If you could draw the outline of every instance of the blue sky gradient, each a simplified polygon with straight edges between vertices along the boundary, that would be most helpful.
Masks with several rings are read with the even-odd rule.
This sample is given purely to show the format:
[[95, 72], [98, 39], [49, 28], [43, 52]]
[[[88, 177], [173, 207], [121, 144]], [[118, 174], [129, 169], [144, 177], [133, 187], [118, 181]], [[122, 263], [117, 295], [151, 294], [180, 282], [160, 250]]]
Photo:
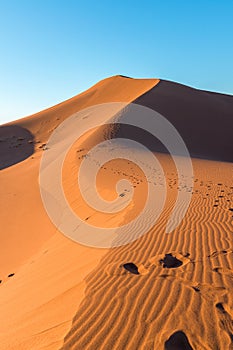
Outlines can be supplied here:
[[160, 78], [175, 81], [202, 89], [233, 94], [233, 0], [217, 1], [198, 0], [194, 1], [114, 1], [76, 1], [42, 0], [37, 2], [21, 0], [0, 1], [0, 122], [2, 123], [34, 113], [71, 97], [85, 90], [98, 81], [109, 76], [119, 74], [140, 78]]

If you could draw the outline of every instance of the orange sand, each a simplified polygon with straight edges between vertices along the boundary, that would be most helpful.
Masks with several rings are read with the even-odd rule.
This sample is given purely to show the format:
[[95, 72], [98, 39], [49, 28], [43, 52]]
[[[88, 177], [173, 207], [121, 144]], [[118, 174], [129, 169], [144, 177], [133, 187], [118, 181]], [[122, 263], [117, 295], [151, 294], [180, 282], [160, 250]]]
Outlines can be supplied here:
[[[102, 81], [80, 95], [51, 108], [3, 127], [5, 134], [1, 135], [1, 143], [12, 159], [4, 158], [4, 167], [0, 176], [1, 213], [0, 290], [0, 349], [25, 350], [53, 349], [102, 350], [112, 349], [121, 350], [129, 349], [158, 350], [166, 349], [225, 350], [233, 348], [233, 264], [232, 207], [233, 188], [232, 179], [233, 164], [229, 162], [193, 159], [194, 175], [194, 192], [189, 210], [180, 225], [169, 235], [165, 234], [165, 226], [177, 195], [177, 182], [174, 164], [167, 154], [157, 154], [166, 174], [168, 195], [164, 212], [150, 232], [131, 244], [113, 249], [100, 249], [83, 246], [68, 239], [54, 227], [46, 213], [41, 200], [38, 182], [40, 160], [43, 153], [43, 147], [54, 129], [74, 112], [95, 104], [114, 101], [129, 102], [145, 98], [160, 86], [159, 80], [137, 80], [117, 76]], [[131, 177], [131, 166], [123, 161], [112, 161], [101, 171], [97, 180], [100, 193], [108, 200], [115, 197], [114, 182], [125, 176]], [[68, 199], [75, 198], [75, 210], [79, 210], [81, 198], [75, 187], [70, 167], [75, 163], [74, 153], [71, 149], [63, 175]], [[127, 219], [132, 218], [140, 210], [145, 190], [145, 179], [138, 169], [134, 168], [133, 173], [137, 178], [133, 209], [129, 206]], [[163, 267], [162, 261], [170, 253], [179, 260], [181, 265], [173, 268]], [[94, 215], [88, 208], [82, 208], [81, 216], [91, 216], [92, 224], [105, 219]], [[132, 274], [121, 266], [130, 261], [138, 266], [139, 274]], [[126, 217], [123, 213], [105, 224], [123, 223]], [[94, 143], [90, 135], [83, 143], [89, 147]], [[20, 135], [31, 138], [34, 143], [24, 143]], [[95, 135], [95, 140], [101, 139], [101, 129]], [[15, 132], [18, 138], [13, 138]]]

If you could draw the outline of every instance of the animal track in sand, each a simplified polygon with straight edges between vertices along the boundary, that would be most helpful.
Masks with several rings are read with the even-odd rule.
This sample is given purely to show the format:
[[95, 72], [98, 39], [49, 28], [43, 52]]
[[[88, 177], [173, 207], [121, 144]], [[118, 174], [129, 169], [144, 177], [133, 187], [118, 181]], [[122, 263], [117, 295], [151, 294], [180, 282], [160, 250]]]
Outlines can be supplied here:
[[[10, 278], [14, 276], [15, 274], [16, 273], [12, 273], [10, 274], [6, 277]], [[3, 281], [2, 278], [1, 280], [0, 278], [0, 285]]]
[[222, 249], [224, 250], [215, 251], [208, 255], [207, 258], [214, 258], [220, 255], [222, 255], [231, 254], [233, 251], [230, 249]]
[[213, 268], [213, 271], [223, 275], [225, 275], [231, 278], [233, 278], [233, 271], [231, 269], [220, 267], [222, 266], [217, 266]]
[[8, 277], [12, 277], [16, 274], [12, 273], [8, 275]]

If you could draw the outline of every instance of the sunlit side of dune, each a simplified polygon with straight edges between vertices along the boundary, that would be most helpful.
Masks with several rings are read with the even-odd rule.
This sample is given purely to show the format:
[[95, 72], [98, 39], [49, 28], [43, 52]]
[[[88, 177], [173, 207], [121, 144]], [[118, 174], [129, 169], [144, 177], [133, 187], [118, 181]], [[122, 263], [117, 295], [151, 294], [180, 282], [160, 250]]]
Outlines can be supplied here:
[[[117, 76], [100, 82], [87, 91], [73, 98], [47, 110], [1, 127], [1, 182], [1, 242], [0, 249], [1, 311], [2, 319], [1, 323], [0, 348], [5, 349], [23, 349], [58, 348], [62, 343], [63, 338], [69, 328], [77, 306], [84, 295], [85, 286], [84, 277], [94, 268], [106, 251], [87, 247], [76, 244], [63, 236], [53, 225], [48, 217], [41, 200], [38, 181], [40, 160], [43, 153], [43, 144], [46, 143], [53, 130], [64, 120], [72, 114], [88, 106], [109, 102], [130, 102], [157, 84], [158, 80], [154, 79], [142, 80], [128, 79]], [[15, 273], [12, 279], [7, 277], [10, 273]]]

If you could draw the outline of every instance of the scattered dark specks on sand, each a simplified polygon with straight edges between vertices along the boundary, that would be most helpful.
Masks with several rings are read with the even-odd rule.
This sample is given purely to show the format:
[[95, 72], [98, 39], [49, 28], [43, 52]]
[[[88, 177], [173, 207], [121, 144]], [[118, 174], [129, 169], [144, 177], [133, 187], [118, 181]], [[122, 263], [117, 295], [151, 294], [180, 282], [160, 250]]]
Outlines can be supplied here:
[[170, 336], [170, 337], [165, 343], [165, 350], [193, 350], [186, 335], [183, 331], [178, 331], [174, 333]]
[[2, 280], [0, 280], [0, 285], [2, 282]]
[[216, 268], [213, 268], [214, 273], [215, 272], [219, 272], [220, 268], [218, 267], [214, 267]]
[[134, 263], [130, 262], [128, 263], [123, 264], [123, 267], [128, 271], [133, 274], [137, 274], [137, 275], [139, 274], [138, 269], [138, 268]]
[[166, 268], [176, 268], [182, 265], [184, 263], [175, 257], [170, 253], [169, 254], [165, 254], [165, 257], [159, 261], [161, 262], [159, 263], [162, 263], [163, 267]]
[[199, 287], [195, 286], [191, 287], [197, 292], [201, 292], [200, 291]]
[[233, 211], [233, 208], [229, 208], [230, 211]]
[[11, 277], [15, 275], [16, 274], [12, 273], [7, 276], [10, 277]]

